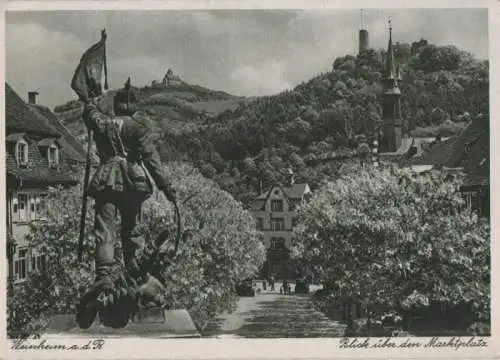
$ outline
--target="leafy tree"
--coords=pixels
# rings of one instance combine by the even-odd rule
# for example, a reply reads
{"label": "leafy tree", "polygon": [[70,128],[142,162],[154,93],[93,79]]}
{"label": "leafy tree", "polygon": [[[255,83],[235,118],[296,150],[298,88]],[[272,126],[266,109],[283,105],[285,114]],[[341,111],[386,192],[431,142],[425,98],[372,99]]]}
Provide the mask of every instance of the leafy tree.
{"label": "leafy tree", "polygon": [[211,179],[215,176],[217,172],[216,170],[211,164],[207,163],[205,164],[203,164],[200,169],[202,175],[207,178],[210,179]]}
{"label": "leafy tree", "polygon": [[326,184],[315,192],[311,201],[299,210],[300,225],[295,229],[294,240],[295,250],[314,271],[327,290],[341,298],[367,302],[373,314],[380,315],[387,311],[406,311],[410,308],[438,303],[452,307],[461,304],[469,305],[476,320],[488,322],[490,297],[490,230],[488,222],[470,213],[465,207],[458,190],[461,180],[445,181],[441,172],[415,178],[403,170],[376,169],[366,168]]}
{"label": "leafy tree", "polygon": [[435,125],[441,125],[447,119],[448,115],[445,111],[438,107],[432,110],[431,115],[432,124]]}
{"label": "leafy tree", "polygon": [[305,163],[301,156],[296,153],[292,153],[290,156],[290,162],[293,168],[298,169],[300,169],[304,167],[305,165]]}
{"label": "leafy tree", "polygon": [[347,70],[354,69],[355,65],[355,57],[354,57],[350,55],[345,55],[347,56],[337,58],[333,63],[333,69],[335,70],[339,69],[343,70]]}
{"label": "leafy tree", "polygon": [[441,70],[454,70],[459,68],[462,57],[466,55],[453,46],[448,46],[438,47],[434,45],[428,45],[420,49],[418,56],[413,59],[412,64],[414,68],[427,72],[431,72]]}
{"label": "leafy tree", "polygon": [[410,44],[397,42],[394,46],[394,52],[395,56],[398,60],[401,63],[405,63],[410,59],[411,55],[411,48]]}
{"label": "leafy tree", "polygon": [[[170,308],[188,308],[195,320],[201,327],[210,318],[223,311],[233,309],[235,302],[235,285],[257,273],[264,261],[265,251],[251,215],[226,192],[221,190],[215,183],[202,177],[194,167],[181,163],[173,163],[165,168],[178,192],[179,204],[184,232],[182,244],[173,265],[165,268],[162,275],[166,278],[168,304]],[[85,243],[83,263],[76,260],[81,193],[79,188],[64,191],[55,190],[50,193],[48,200],[47,221],[33,225],[27,238],[31,246],[45,249],[48,258],[47,269],[41,274],[36,274],[12,294],[10,294],[8,331],[10,336],[27,335],[42,329],[47,319],[57,313],[74,313],[75,301],[79,286],[91,280],[94,265],[92,253],[91,214],[87,216],[87,236]],[[143,206],[144,223],[141,229],[146,239],[150,241],[166,228],[170,230],[169,246],[173,246],[176,229],[173,209],[161,193],[155,193]]]}

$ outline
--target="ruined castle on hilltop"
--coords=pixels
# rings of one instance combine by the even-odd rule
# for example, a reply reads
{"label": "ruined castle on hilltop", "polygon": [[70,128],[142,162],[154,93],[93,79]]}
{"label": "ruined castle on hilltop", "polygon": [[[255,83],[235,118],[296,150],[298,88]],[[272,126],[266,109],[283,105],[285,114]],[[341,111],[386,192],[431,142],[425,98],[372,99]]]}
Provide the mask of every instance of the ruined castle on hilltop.
{"label": "ruined castle on hilltop", "polygon": [[152,87],[155,88],[163,88],[172,85],[177,85],[182,83],[180,76],[174,74],[171,68],[169,68],[163,78],[161,82],[156,80],[152,80]]}

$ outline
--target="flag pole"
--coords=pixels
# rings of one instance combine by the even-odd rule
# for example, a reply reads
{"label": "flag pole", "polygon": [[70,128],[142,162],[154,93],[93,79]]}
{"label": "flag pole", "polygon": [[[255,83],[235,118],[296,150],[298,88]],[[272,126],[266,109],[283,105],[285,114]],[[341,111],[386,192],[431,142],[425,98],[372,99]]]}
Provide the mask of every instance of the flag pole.
{"label": "flag pole", "polygon": [[[90,177],[91,159],[92,143],[93,139],[93,133],[91,129],[87,129],[88,138],[87,149],[86,164],[84,176],[83,193],[81,213],[80,222],[80,228],[78,246],[78,261],[81,262],[83,257],[83,246],[85,231],[85,226],[87,210],[88,198],[88,189]],[[104,69],[105,81],[104,87],[107,91],[108,87],[107,78],[107,65],[105,47],[105,43],[107,35],[104,28],[101,33],[101,39],[104,43],[104,61],[103,65]],[[92,100],[88,96],[85,98],[79,98],[86,103]]]}
{"label": "flag pole", "polygon": [[83,193],[82,205],[80,223],[80,228],[78,248],[78,261],[81,262],[83,254],[83,243],[85,232],[85,225],[87,209],[88,197],[88,190],[90,175],[91,160],[92,142],[92,131],[89,129],[87,130],[88,136],[87,152],[85,172],[84,178]]}
{"label": "flag pole", "polygon": [[103,42],[104,40],[104,65],[103,63],[105,80],[104,87],[105,88],[103,89],[108,90],[108,85],[107,68],[106,49],[105,45],[106,43],[107,34],[106,33],[106,29],[103,29],[101,32],[101,37]]}

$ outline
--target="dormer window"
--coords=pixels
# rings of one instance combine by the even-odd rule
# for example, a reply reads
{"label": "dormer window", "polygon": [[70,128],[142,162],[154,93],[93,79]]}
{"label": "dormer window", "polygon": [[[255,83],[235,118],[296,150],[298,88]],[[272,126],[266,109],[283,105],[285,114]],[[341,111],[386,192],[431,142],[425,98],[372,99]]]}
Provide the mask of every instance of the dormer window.
{"label": "dormer window", "polygon": [[23,139],[21,139],[17,142],[16,147],[16,157],[17,163],[21,166],[27,166],[28,164],[28,143]]}
{"label": "dormer window", "polygon": [[56,167],[59,165],[60,155],[60,146],[56,138],[46,138],[39,141],[38,145],[40,148],[42,153],[46,158],[48,162],[49,167]]}
{"label": "dormer window", "polygon": [[54,144],[52,144],[48,149],[48,156],[49,166],[54,167],[56,167],[59,163],[59,151],[58,147]]}

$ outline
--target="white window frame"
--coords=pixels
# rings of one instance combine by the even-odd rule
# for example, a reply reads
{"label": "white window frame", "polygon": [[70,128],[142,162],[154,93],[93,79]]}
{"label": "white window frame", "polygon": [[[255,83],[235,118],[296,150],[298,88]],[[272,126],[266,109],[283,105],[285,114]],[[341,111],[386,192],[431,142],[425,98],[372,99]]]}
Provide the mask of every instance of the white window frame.
{"label": "white window frame", "polygon": [[468,211],[480,211],[479,205],[479,194],[476,192],[471,191],[469,192],[465,192],[463,193],[465,198],[465,205]]}
{"label": "white window frame", "polygon": [[40,272],[46,269],[47,265],[47,255],[46,251],[32,249],[31,253],[30,262],[30,272]]}
{"label": "white window frame", "polygon": [[[51,167],[55,167],[59,165],[59,149],[55,143],[54,143],[50,145],[47,150],[47,156],[50,168]],[[52,154],[51,150],[55,152]]]}
{"label": "white window frame", "polygon": [[[13,221],[16,222],[28,222],[29,220],[29,200],[28,193],[22,192],[18,192],[20,193],[17,193],[13,200]],[[23,218],[20,217],[21,211],[21,204],[25,205],[24,206],[24,214]],[[21,201],[21,198],[24,198],[24,201]]]}
{"label": "white window frame", "polygon": [[[30,261],[29,250],[27,247],[19,248],[13,259],[14,265],[14,283],[18,283],[26,281],[29,271]],[[24,266],[24,273],[22,278],[21,274],[22,272],[21,270]],[[25,254],[22,258],[21,255],[20,257],[21,253]]]}
{"label": "white window frame", "polygon": [[[282,217],[278,218],[271,218],[271,230],[274,231],[283,231],[285,230],[284,223],[284,218]],[[275,225],[280,224],[282,225],[277,226]]]}
{"label": "white window frame", "polygon": [[[283,212],[284,210],[284,201],[281,199],[271,199],[271,205],[270,203],[271,208],[271,212]],[[281,206],[276,206],[276,205],[280,205]],[[278,208],[278,210],[275,209]]]}
{"label": "white window frame", "polygon": [[470,211],[472,210],[472,197],[470,193],[466,193],[465,196],[466,205],[466,209]]}
{"label": "white window frame", "polygon": [[[29,151],[28,144],[24,139],[20,139],[16,144],[16,159],[17,163],[21,166],[26,166],[28,163],[29,159],[28,155]],[[25,147],[21,150],[22,145],[23,146]]]}

